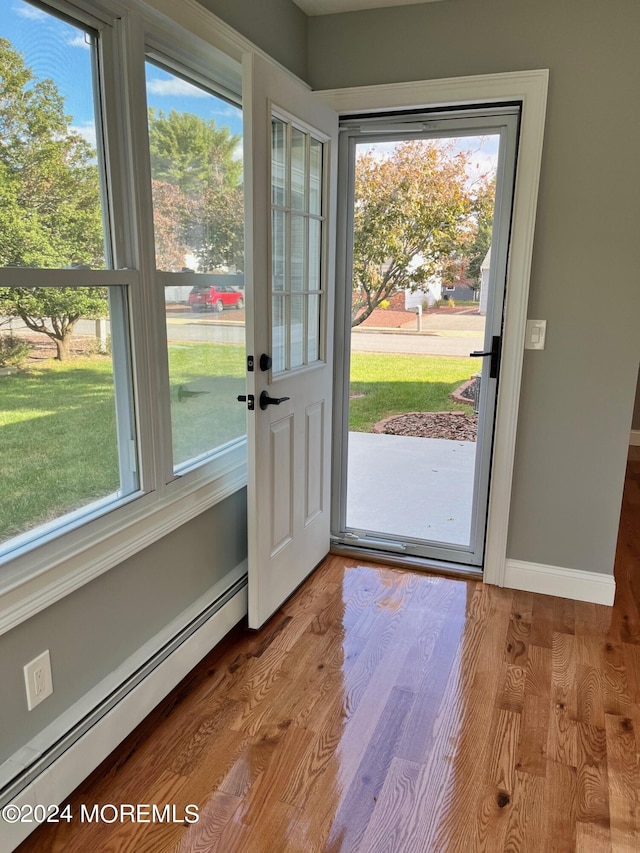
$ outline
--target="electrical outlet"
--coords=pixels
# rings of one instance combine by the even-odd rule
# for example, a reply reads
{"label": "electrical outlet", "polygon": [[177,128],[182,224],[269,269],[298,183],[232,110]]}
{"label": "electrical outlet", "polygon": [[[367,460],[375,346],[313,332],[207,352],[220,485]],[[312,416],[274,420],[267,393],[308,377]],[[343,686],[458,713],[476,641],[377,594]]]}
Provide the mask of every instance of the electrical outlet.
{"label": "electrical outlet", "polygon": [[23,667],[25,682],[28,711],[31,711],[46,698],[53,693],[53,688],[51,667],[49,650],[46,650],[41,654]]}

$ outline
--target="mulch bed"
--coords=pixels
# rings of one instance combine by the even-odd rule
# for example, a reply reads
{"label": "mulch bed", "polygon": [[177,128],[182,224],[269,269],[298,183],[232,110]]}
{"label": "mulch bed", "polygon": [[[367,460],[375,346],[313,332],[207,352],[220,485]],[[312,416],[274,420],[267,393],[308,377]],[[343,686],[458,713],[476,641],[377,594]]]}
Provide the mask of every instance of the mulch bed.
{"label": "mulch bed", "polygon": [[[389,308],[387,309],[375,309],[369,317],[359,325],[362,327],[389,328],[404,328],[417,329],[416,312]],[[479,313],[477,307],[471,307],[467,306],[457,307],[442,306],[441,308],[431,308],[423,311],[423,322],[431,314],[439,315],[475,314]]]}
{"label": "mulch bed", "polygon": [[430,438],[437,438],[464,441],[476,441],[478,415],[468,415],[463,412],[414,412],[386,418],[374,425],[373,433]]}

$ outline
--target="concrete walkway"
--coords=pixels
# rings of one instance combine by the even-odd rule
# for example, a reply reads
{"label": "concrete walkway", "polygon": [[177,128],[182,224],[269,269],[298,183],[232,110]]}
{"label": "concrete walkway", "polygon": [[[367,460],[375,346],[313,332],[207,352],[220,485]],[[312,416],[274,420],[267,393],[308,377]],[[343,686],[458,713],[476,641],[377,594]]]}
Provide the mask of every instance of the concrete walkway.
{"label": "concrete walkway", "polygon": [[476,444],[469,442],[350,432],[347,499],[347,527],[359,530],[462,545],[469,545]]}

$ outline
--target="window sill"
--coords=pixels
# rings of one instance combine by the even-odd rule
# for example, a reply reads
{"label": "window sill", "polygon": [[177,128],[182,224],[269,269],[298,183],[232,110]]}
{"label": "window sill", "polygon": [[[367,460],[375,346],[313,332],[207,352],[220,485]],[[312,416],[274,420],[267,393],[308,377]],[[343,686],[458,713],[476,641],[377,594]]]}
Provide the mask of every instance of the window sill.
{"label": "window sill", "polygon": [[142,496],[80,526],[76,529],[34,547],[7,560],[0,568],[0,636],[153,543],[245,486],[247,481],[246,442],[240,442],[216,458],[211,466],[204,467],[199,476],[188,481],[175,480],[162,496],[154,493]]}

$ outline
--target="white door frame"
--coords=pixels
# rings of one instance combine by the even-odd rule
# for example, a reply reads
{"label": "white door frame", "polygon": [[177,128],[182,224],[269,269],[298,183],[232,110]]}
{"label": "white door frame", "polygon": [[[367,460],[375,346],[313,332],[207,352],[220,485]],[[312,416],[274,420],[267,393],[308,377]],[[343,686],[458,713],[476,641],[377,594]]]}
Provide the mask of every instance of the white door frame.
{"label": "white door frame", "polygon": [[528,71],[331,90],[317,92],[339,113],[368,113],[376,111],[517,102],[521,103],[521,124],[513,203],[513,217],[506,290],[505,317],[500,380],[498,392],[484,567],[484,581],[504,587],[508,529],[527,312],[533,242],[544,129],[549,71],[544,69]]}

